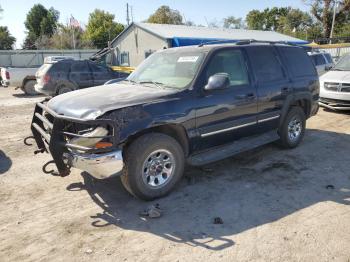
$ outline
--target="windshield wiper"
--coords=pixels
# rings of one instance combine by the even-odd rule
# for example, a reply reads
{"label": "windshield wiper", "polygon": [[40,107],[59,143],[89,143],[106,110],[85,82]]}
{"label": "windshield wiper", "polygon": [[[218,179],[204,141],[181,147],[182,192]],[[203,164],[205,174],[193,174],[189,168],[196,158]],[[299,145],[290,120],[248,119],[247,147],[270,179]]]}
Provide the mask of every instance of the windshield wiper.
{"label": "windshield wiper", "polygon": [[165,84],[160,82],[152,81],[141,81],[137,83],[140,84],[153,84],[159,88],[164,88],[165,86]]}
{"label": "windshield wiper", "polygon": [[345,71],[345,70],[337,68],[332,68],[331,71]]}

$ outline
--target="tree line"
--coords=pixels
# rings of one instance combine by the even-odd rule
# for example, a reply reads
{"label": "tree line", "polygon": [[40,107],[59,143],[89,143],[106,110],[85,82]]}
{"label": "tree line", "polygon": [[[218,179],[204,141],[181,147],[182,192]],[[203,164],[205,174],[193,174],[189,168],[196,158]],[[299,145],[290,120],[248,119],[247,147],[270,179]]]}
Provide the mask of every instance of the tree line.
{"label": "tree line", "polygon": [[[219,20],[207,21],[206,27],[220,27],[234,29],[271,30],[306,40],[312,40],[318,38],[329,38],[331,34],[333,16],[334,14],[335,24],[333,37],[350,37],[350,0],[301,0],[310,8],[310,12],[305,12],[299,9],[290,7],[279,7],[267,8],[263,10],[251,10],[244,19],[240,17],[230,16]],[[107,46],[107,43],[124,30],[126,25],[115,21],[115,15],[97,8],[90,15],[86,26],[84,28],[73,16],[64,24],[59,22],[60,12],[52,7],[48,9],[40,4],[36,4],[28,12],[24,23],[26,30],[26,37],[23,44],[23,49],[70,49],[103,48]],[[160,6],[145,22],[153,23],[186,25],[191,26],[196,25],[192,20],[185,20],[178,10],[172,9],[168,6]],[[16,40],[10,33],[6,26],[0,26],[0,49],[11,49]],[[0,15],[4,11],[0,6]],[[196,26],[204,26],[200,24]]]}

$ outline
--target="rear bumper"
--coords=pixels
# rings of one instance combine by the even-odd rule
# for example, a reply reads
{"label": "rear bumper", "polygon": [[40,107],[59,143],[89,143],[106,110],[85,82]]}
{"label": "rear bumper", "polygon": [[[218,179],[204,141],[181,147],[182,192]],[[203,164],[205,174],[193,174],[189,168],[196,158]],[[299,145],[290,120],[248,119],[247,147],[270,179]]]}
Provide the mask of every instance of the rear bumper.
{"label": "rear bumper", "polygon": [[65,153],[64,156],[67,160],[69,166],[88,172],[89,174],[98,179],[104,179],[113,176],[117,175],[121,175],[121,172],[123,168],[124,164],[121,150],[117,150],[109,153],[101,154],[87,154],[69,153]]}
{"label": "rear bumper", "polygon": [[334,110],[350,110],[350,101],[333,99],[325,98],[320,98],[319,101],[319,105],[326,108]]}
{"label": "rear bumper", "polygon": [[8,80],[2,80],[1,83],[2,86],[8,87],[10,85],[10,81]]}
{"label": "rear bumper", "polygon": [[55,88],[52,88],[48,85],[44,85],[44,86],[37,83],[37,84],[34,85],[34,88],[36,92],[49,96],[51,96],[55,94],[54,89]]}

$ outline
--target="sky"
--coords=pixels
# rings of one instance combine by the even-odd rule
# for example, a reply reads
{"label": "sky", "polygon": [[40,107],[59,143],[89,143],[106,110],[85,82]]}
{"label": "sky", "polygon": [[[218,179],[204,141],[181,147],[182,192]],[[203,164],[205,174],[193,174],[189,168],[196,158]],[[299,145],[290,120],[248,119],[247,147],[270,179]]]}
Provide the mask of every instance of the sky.
{"label": "sky", "polygon": [[140,22],[146,20],[160,5],[167,5],[174,9],[179,10],[185,20],[190,20],[198,24],[207,25],[207,21],[211,22],[215,21],[220,23],[224,17],[232,16],[245,18],[246,14],[253,9],[261,10],[270,7],[290,6],[295,8],[299,8],[305,11],[309,8],[300,0],[218,0],[216,1],[208,0],[124,0],[46,0],[0,0],[0,4],[4,11],[1,16],[0,23],[1,26],[8,26],[11,34],[17,39],[16,48],[21,48],[25,35],[25,29],[24,22],[28,12],[34,4],[40,3],[47,8],[53,7],[60,12],[60,23],[66,23],[71,15],[77,19],[83,25],[87,23],[89,14],[97,8],[107,11],[115,15],[115,20],[126,25],[126,3],[132,6],[133,14],[133,18],[135,22]]}

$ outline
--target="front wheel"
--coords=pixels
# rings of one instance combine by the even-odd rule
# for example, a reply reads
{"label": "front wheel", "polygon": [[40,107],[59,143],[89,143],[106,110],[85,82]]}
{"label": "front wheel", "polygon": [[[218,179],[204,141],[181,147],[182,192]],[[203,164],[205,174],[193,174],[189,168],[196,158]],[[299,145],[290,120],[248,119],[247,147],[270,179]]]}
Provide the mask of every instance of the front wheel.
{"label": "front wheel", "polygon": [[142,136],[136,139],[128,148],[125,157],[126,157],[124,174],[121,176],[121,180],[124,186],[130,193],[139,198],[145,200],[150,200],[161,197],[166,195],[174,188],[181,178],[184,170],[184,162],[185,162],[183,149],[177,141],[173,138],[164,134],[158,133],[150,133]]}
{"label": "front wheel", "polygon": [[288,148],[294,148],[299,145],[302,140],[305,133],[306,119],[306,118],[305,114],[302,108],[298,107],[292,107],[289,111],[279,131],[280,137],[280,141],[283,147]]}

